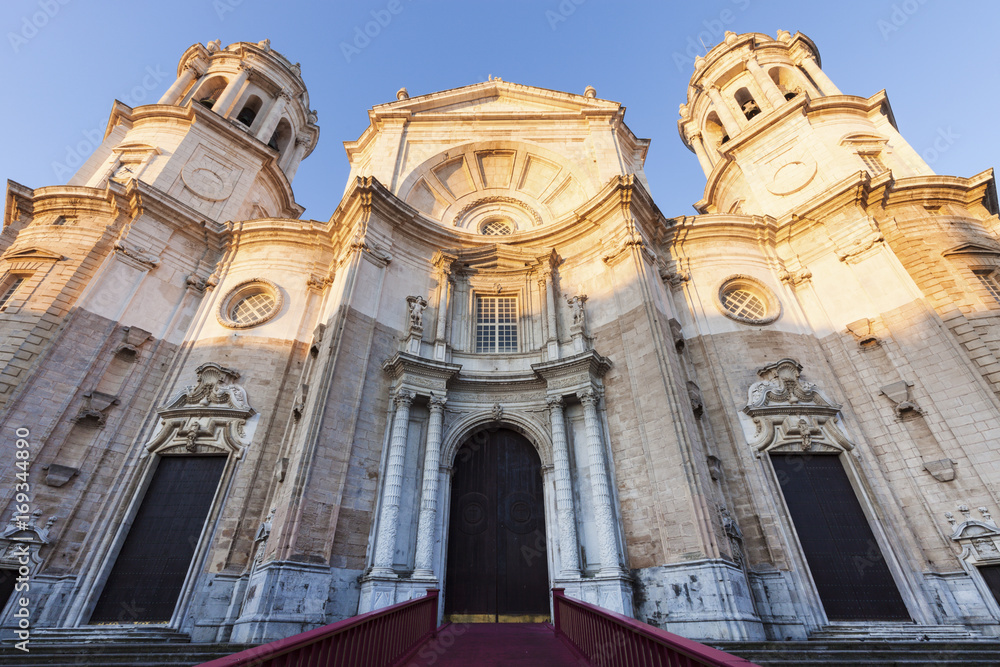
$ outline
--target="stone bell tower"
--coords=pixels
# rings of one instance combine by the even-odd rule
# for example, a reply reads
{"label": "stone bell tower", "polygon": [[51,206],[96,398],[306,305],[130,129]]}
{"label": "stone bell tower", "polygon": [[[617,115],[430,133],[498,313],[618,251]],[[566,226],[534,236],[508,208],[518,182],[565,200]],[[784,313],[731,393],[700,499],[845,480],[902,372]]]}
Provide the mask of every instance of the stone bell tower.
{"label": "stone bell tower", "polygon": [[696,155],[708,179],[704,199],[695,205],[701,213],[785,214],[862,170],[874,179],[890,170],[895,178],[933,175],[933,171],[899,134],[885,91],[866,98],[843,94],[821,68],[816,45],[804,34],[778,31],[776,39],[759,33],[726,34],[725,40],[695,62],[695,71],[689,84],[686,103],[681,105],[678,126],[682,140]]}
{"label": "stone bell tower", "polygon": [[180,59],[177,78],[157,103],[132,109],[116,101],[104,141],[68,184],[101,188],[109,179],[123,183],[135,178],[164,192],[214,220],[300,216],[303,209],[295,203],[290,184],[302,160],[315,148],[319,135],[316,112],[309,109],[309,97],[298,66],[271,49],[269,39],[257,43],[241,42],[222,48],[218,41],[190,46]]}

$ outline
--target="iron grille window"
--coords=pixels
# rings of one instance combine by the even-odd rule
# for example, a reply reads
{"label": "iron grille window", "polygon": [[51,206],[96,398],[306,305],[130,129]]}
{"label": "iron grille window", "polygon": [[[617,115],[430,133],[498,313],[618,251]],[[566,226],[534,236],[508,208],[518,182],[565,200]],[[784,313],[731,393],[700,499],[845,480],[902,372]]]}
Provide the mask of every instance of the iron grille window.
{"label": "iron grille window", "polygon": [[859,153],[859,157],[861,158],[870,174],[874,176],[881,174],[887,170],[877,153]]}
{"label": "iron grille window", "polygon": [[517,297],[503,296],[485,296],[479,295],[476,301],[476,353],[500,353],[517,351]]}
{"label": "iron grille window", "polygon": [[1000,281],[997,277],[995,272],[990,271],[988,272],[976,272],[977,277],[993,298],[1000,305]]}
{"label": "iron grille window", "polygon": [[231,316],[233,320],[239,324],[248,324],[266,317],[270,314],[275,305],[275,298],[270,294],[259,292],[246,297],[239,301],[233,309]]}
{"label": "iron grille window", "polygon": [[24,282],[24,278],[16,278],[6,286],[0,298],[0,312],[5,311],[12,298],[18,289]]}
{"label": "iron grille window", "polygon": [[764,318],[768,312],[765,303],[757,296],[748,290],[738,288],[727,290],[723,296],[723,304],[726,309],[735,316],[751,320],[759,320]]}

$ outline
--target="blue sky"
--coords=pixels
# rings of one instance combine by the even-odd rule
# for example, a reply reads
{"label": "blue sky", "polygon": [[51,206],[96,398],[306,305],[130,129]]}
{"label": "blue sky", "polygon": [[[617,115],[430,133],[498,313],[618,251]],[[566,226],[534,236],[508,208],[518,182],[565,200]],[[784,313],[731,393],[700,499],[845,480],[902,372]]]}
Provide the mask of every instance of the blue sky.
{"label": "blue sky", "polygon": [[[34,187],[66,182],[78,153],[89,152],[95,133],[103,132],[114,98],[132,104],[155,103],[174,79],[178,58],[192,43],[272,40],[272,47],[300,64],[322,132],[318,148],[301,166],[293,186],[307,217],[326,220],[337,206],[348,171],[342,141],[356,139],[367,125],[367,109],[392,99],[402,85],[414,96],[480,82],[492,75],[514,82],[577,93],[592,84],[600,97],[627,105],[626,122],[638,136],[653,139],[645,167],[654,197],[665,215],[691,214],[704,189],[704,177],[693,154],[680,143],[676,127],[678,105],[684,101],[693,52],[721,41],[723,31],[775,33],[779,29],[804,32],[818,44],[824,69],[844,93],[865,96],[887,89],[900,131],[938,173],[969,176],[998,164],[1000,91],[996,69],[1000,56],[1000,3],[992,1],[882,0],[828,2],[725,0],[698,2],[614,2],[610,0],[467,1],[385,0],[329,3],[252,0],[175,0],[168,2],[77,0],[5,0],[0,11],[0,67],[4,81],[0,119],[7,130],[0,158],[0,176]],[[355,40],[367,23],[383,18],[375,37]],[[386,12],[391,2],[399,2],[396,14]]]}

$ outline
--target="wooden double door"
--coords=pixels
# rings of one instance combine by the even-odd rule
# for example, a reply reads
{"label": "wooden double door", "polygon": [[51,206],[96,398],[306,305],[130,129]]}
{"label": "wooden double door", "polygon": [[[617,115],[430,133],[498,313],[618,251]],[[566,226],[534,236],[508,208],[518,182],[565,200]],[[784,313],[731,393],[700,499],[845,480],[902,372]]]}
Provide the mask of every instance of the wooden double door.
{"label": "wooden double door", "polygon": [[453,621],[476,622],[520,622],[549,620],[549,590],[541,467],[537,451],[523,436],[506,429],[479,432],[467,440],[456,455],[451,495],[445,599],[445,612]]}

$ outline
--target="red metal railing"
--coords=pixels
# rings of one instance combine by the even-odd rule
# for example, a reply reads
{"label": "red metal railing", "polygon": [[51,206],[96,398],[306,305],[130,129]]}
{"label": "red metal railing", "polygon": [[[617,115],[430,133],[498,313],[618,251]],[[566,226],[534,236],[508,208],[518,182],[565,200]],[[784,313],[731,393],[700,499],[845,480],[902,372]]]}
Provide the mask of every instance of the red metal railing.
{"label": "red metal railing", "polygon": [[592,665],[615,667],[687,667],[700,666],[723,667],[759,667],[749,661],[599,607],[566,597],[563,588],[553,588],[555,632],[564,639]]}
{"label": "red metal railing", "polygon": [[439,590],[429,588],[426,596],[360,615],[323,627],[256,647],[202,664],[198,667],[389,667],[404,661],[426,640],[436,634]]}

